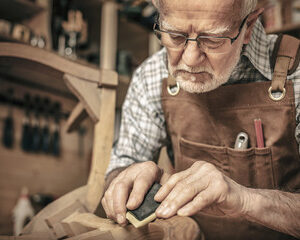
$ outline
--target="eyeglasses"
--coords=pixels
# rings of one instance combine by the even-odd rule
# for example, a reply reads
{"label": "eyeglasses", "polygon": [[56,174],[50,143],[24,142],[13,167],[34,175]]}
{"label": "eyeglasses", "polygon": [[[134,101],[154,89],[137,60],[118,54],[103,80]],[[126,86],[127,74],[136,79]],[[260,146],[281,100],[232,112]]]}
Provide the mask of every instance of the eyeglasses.
{"label": "eyeglasses", "polygon": [[229,51],[232,44],[237,40],[240,35],[241,31],[243,28],[249,15],[247,15],[243,20],[239,28],[239,32],[234,38],[223,36],[204,36],[200,35],[195,38],[189,38],[187,34],[182,33],[178,33],[167,31],[160,29],[159,23],[155,23],[153,29],[155,34],[158,38],[163,46],[167,47],[171,49],[180,50],[184,49],[188,41],[196,41],[199,48],[203,51],[207,53],[225,53]]}

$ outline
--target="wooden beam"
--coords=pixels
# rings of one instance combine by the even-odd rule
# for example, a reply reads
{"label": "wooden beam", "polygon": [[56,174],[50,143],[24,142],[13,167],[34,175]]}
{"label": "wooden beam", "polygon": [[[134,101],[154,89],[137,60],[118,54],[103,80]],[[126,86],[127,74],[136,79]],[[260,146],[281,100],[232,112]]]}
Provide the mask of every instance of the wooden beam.
{"label": "wooden beam", "polygon": [[75,130],[79,128],[79,127],[82,122],[88,115],[85,109],[83,104],[80,101],[73,110],[70,115],[67,121],[65,127],[65,131],[69,133],[70,133]]}
{"label": "wooden beam", "polygon": [[100,74],[99,85],[100,87],[113,88],[117,88],[118,82],[118,76],[117,72],[110,70],[102,69],[101,71],[100,69]]}
{"label": "wooden beam", "polygon": [[114,131],[115,112],[116,98],[116,90],[103,88],[101,91],[101,101],[100,112],[101,120],[96,123],[94,130],[93,154],[92,157],[92,166],[88,182],[88,192],[87,192],[85,205],[90,212],[94,212],[96,209],[102,197],[104,185],[105,172],[109,163],[113,141]]}
{"label": "wooden beam", "polygon": [[116,61],[117,45],[118,11],[118,7],[116,3],[112,1],[108,1],[104,3],[103,4],[102,10],[101,29],[101,34],[100,39],[101,37],[100,54],[100,69],[116,70]]}
{"label": "wooden beam", "polygon": [[[101,122],[96,123],[94,131],[93,157],[92,162],[92,168],[88,182],[88,191],[86,199],[86,206],[90,212],[94,212],[97,208],[103,195],[105,172],[109,163],[113,141],[116,99],[116,89],[112,88],[104,88],[101,89],[101,101],[100,112]],[[108,1],[103,4],[102,10],[101,31],[100,60],[100,70],[115,70],[116,66],[117,33],[118,21],[118,7],[116,3],[111,1]],[[102,80],[107,85],[114,84],[115,78]]]}
{"label": "wooden beam", "polygon": [[100,89],[97,88],[97,84],[85,81],[82,79],[73,76],[66,73],[63,77],[67,86],[75,95],[80,101],[91,118],[95,123],[99,121],[99,108],[101,104],[100,103]]}
{"label": "wooden beam", "polygon": [[[56,72],[62,74],[66,73],[82,79],[83,79],[97,83],[99,80],[99,69],[92,65],[83,64],[64,58],[53,52],[23,44],[17,43],[0,42],[0,58],[14,58],[14,61],[9,63],[15,65],[13,64],[19,65],[21,59],[22,64],[28,62],[32,65],[32,69],[36,70],[36,65],[42,65],[47,67],[47,74],[49,73]],[[17,58],[20,61],[16,61]]]}

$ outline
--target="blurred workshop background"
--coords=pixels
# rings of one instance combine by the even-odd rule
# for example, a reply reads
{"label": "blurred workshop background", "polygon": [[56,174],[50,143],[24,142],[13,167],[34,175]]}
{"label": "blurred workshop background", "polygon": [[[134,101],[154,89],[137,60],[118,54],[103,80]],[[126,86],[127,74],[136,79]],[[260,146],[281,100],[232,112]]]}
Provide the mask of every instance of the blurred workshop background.
{"label": "blurred workshop background", "polygon": [[[87,182],[91,163],[93,139],[93,124],[91,119],[87,118],[71,133],[66,132],[67,120],[78,101],[74,95],[65,85],[63,81],[58,80],[41,67],[33,71],[26,68],[26,63],[14,64],[8,59],[0,62],[0,212],[0,235],[12,235],[27,221],[41,209],[52,201]],[[46,51],[52,54],[58,55],[80,65],[98,69],[100,64],[101,18],[102,7],[105,0],[0,0],[0,41],[30,45],[35,49],[32,54],[47,56]],[[116,112],[115,138],[117,138],[120,119],[120,110],[134,69],[149,56],[161,48],[152,31],[156,11],[149,0],[118,0],[118,22],[116,68],[119,75],[120,86],[118,92]],[[300,0],[259,0],[258,5],[264,7],[265,11],[261,18],[267,32],[275,34],[286,33],[299,37],[300,33]]]}

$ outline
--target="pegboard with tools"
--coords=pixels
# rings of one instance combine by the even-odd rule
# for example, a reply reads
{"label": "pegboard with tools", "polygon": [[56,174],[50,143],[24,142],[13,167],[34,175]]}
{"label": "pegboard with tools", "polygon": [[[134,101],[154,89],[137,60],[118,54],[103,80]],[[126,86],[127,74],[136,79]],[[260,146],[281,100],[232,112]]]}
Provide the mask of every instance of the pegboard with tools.
{"label": "pegboard with tools", "polygon": [[26,152],[50,154],[56,156],[60,156],[60,121],[68,117],[69,113],[61,111],[61,102],[51,100],[49,97],[44,97],[40,95],[32,95],[29,93],[25,93],[23,97],[18,97],[14,95],[14,88],[10,88],[0,92],[0,104],[7,106],[7,114],[3,120],[2,135],[2,144],[7,148],[13,148],[15,145],[15,132],[13,110],[15,108],[19,108],[23,110],[22,131],[21,136],[20,147]]}

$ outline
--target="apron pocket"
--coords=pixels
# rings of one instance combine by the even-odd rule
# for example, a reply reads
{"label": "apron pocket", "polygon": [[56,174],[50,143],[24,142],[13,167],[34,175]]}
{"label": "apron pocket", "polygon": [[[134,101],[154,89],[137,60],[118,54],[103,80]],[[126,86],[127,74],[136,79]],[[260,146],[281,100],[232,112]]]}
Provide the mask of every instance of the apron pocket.
{"label": "apron pocket", "polygon": [[210,163],[214,165],[221,171],[228,176],[229,172],[228,159],[226,147],[215,146],[195,142],[182,138],[180,140],[180,154],[181,158],[178,162],[178,167],[177,169],[181,171],[190,167],[194,162],[199,161],[205,161]]}
{"label": "apron pocket", "polygon": [[178,162],[178,167],[177,169],[181,171],[190,167],[195,161],[205,161],[214,165],[222,172],[238,183],[247,187],[258,188],[274,188],[274,181],[272,164],[271,149],[270,147],[262,148],[251,148],[244,150],[237,150],[232,148],[216,146],[195,142],[182,138],[180,140],[180,149],[181,161]]}
{"label": "apron pocket", "polygon": [[238,150],[230,148],[227,148],[227,152],[228,156],[230,177],[235,181],[240,184],[248,187],[257,188],[274,188],[274,182],[272,166],[271,151],[270,147],[265,148],[251,148],[244,150]]}
{"label": "apron pocket", "polygon": [[255,166],[257,170],[255,171],[255,175],[256,183],[254,187],[264,189],[274,189],[276,186],[274,179],[274,174],[272,156],[272,152],[270,147],[266,147],[268,148],[255,148],[255,153],[256,157]]}

